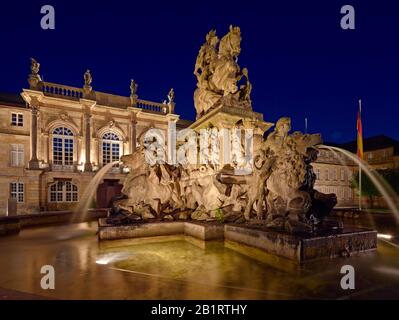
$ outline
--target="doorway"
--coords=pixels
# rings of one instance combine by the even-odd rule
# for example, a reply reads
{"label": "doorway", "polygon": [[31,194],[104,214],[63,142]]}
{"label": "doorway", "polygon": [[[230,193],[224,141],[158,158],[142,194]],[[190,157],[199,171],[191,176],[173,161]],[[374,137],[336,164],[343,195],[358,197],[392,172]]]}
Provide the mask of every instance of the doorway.
{"label": "doorway", "polygon": [[112,199],[113,197],[121,194],[121,192],[123,185],[119,183],[119,180],[113,179],[105,179],[103,183],[98,186],[97,193],[97,208],[110,208],[112,205]]}

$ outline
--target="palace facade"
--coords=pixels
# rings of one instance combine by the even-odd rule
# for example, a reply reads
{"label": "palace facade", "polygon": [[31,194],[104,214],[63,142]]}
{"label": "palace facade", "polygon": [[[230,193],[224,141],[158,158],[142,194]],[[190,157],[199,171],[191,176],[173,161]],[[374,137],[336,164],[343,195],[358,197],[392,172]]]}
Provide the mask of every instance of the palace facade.
{"label": "palace facade", "polygon": [[323,193],[335,193],[338,201],[337,206],[344,207],[352,207],[358,205],[358,199],[355,190],[350,187],[352,177],[358,169],[357,165],[340,154],[329,150],[320,150],[319,152],[318,159],[312,164],[317,178],[315,186],[315,189]]}
{"label": "palace facade", "polygon": [[[9,210],[16,206],[18,214],[23,214],[56,210],[72,210],[81,197],[86,186],[100,168],[111,162],[119,160],[122,155],[128,154],[135,150],[139,135],[149,128],[158,128],[166,134],[173,122],[177,129],[186,127],[192,122],[181,120],[174,112],[173,89],[169,95],[169,101],[161,103],[140,99],[136,93],[137,86],[132,80],[130,96],[120,96],[96,91],[91,88],[91,75],[86,73],[84,87],[78,88],[43,81],[32,66],[32,73],[29,78],[30,88],[24,89],[20,95],[8,94],[0,94],[0,191],[0,215],[15,214]],[[113,196],[120,192],[127,168],[116,165],[107,174],[97,190],[96,202],[91,205],[98,207],[108,207]]]}

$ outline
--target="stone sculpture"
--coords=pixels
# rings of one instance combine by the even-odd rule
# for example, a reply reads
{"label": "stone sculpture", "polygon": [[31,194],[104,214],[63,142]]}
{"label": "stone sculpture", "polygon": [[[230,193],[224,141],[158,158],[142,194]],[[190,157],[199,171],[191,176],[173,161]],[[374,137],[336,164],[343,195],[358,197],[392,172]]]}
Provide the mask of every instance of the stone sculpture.
{"label": "stone sculpture", "polygon": [[[126,179],[122,192],[124,196],[114,202],[113,214],[109,219],[110,223],[120,221],[118,214],[128,218],[129,222],[153,219],[163,220],[186,219],[213,221],[219,219],[222,214],[225,221],[239,223],[256,223],[268,228],[273,228],[290,232],[313,232],[322,225],[324,217],[328,215],[337,202],[335,194],[323,194],[314,189],[315,177],[311,163],[317,159],[317,145],[322,143],[321,135],[317,134],[290,133],[291,127],[291,119],[285,117],[278,120],[274,129],[265,140],[261,137],[253,143],[253,156],[250,160],[243,156],[245,147],[241,137],[244,127],[243,119],[231,124],[232,132],[228,140],[232,155],[230,163],[221,163],[219,148],[220,144],[220,133],[217,127],[212,127],[198,143],[208,141],[211,147],[201,151],[199,158],[203,159],[200,163],[182,162],[178,165],[165,163],[165,150],[161,148],[153,149],[154,137],[148,138],[144,131],[140,137],[139,147],[131,155],[123,156],[120,160],[131,169]],[[194,73],[198,81],[194,96],[197,118],[202,116],[218,105],[244,109],[252,109],[250,94],[253,87],[249,81],[247,69],[240,70],[237,61],[240,50],[241,35],[239,27],[231,27],[229,33],[219,41],[214,30],[210,31],[206,37],[206,42],[201,48],[196,61]],[[168,95],[169,104],[173,103],[174,92],[172,88]],[[252,125],[255,129],[255,121],[245,122],[247,127]],[[239,85],[241,78],[245,79],[244,83]],[[238,175],[237,167],[241,169]]]}
{"label": "stone sculpture", "polygon": [[30,67],[31,73],[29,74],[28,81],[30,85],[30,88],[36,89],[38,85],[42,80],[39,74],[40,68],[40,63],[37,62],[34,58],[30,58]]}
{"label": "stone sculpture", "polygon": [[91,70],[87,70],[84,74],[84,80],[85,84],[84,87],[86,88],[90,88],[92,81],[92,77],[90,71]]}
{"label": "stone sculpture", "polygon": [[[248,72],[246,68],[241,71],[237,61],[241,50],[240,46],[241,40],[241,32],[239,27],[230,26],[229,32],[219,41],[215,30],[211,30],[206,37],[206,41],[200,49],[196,62],[194,72],[197,78],[197,88],[194,93],[194,102],[197,113],[197,119],[219,105],[223,104],[236,107],[247,108],[251,108],[251,102],[250,95],[252,88],[248,78]],[[239,81],[244,77],[246,80],[245,85],[238,86]]]}
{"label": "stone sculpture", "polygon": [[40,67],[40,63],[39,63],[33,58],[29,59],[31,60],[31,75],[34,76],[40,77],[39,74]]}
{"label": "stone sculpture", "polygon": [[137,97],[137,93],[138,85],[132,78],[131,81],[130,87],[131,95],[129,96],[133,97]]}
{"label": "stone sculpture", "polygon": [[171,88],[167,96],[168,100],[167,104],[168,103],[169,104],[174,103],[175,93],[174,94],[174,90],[175,89]]}
{"label": "stone sculpture", "polygon": [[143,140],[133,154],[121,157],[122,162],[131,169],[127,177],[122,191],[126,198],[116,201],[117,213],[122,210],[136,220],[157,218],[162,219],[167,215],[169,220],[180,217],[182,212],[190,212],[193,220],[215,220],[215,212],[220,209],[228,216],[233,214],[234,220],[243,222],[255,219],[268,227],[294,232],[312,232],[317,224],[327,215],[336,203],[335,195],[325,195],[313,189],[315,177],[311,164],[317,157],[315,146],[322,142],[319,134],[308,135],[297,132],[289,134],[291,123],[289,118],[282,118],[277,122],[276,127],[262,143],[256,146],[254,153],[253,169],[252,173],[244,176],[236,176],[228,165],[220,169],[212,164],[194,165],[190,164],[174,166],[156,160],[157,155],[149,151],[150,141]]}

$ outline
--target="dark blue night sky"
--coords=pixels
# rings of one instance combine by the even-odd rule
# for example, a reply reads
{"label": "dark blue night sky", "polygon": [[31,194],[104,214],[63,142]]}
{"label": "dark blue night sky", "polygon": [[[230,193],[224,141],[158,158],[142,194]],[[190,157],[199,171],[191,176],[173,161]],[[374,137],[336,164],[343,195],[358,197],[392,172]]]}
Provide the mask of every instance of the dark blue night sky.
{"label": "dark blue night sky", "polygon": [[[22,87],[27,87],[26,79],[29,72],[29,57],[35,57],[41,64],[40,72],[45,81],[60,83],[79,87],[83,85],[83,73],[88,67],[92,72],[94,90],[129,96],[130,79],[134,78],[139,84],[138,97],[162,102],[171,86],[176,90],[176,110],[183,118],[194,119],[193,93],[196,83],[193,69],[198,50],[204,41],[205,35],[211,28],[216,28],[219,38],[226,33],[230,24],[241,26],[243,41],[239,63],[241,67],[247,67],[253,87],[252,99],[255,110],[264,113],[265,120],[274,122],[281,116],[292,116],[294,130],[304,130],[304,117],[308,118],[310,132],[321,132],[326,141],[341,142],[356,139],[357,100],[361,97],[363,101],[363,128],[365,137],[383,133],[399,140],[399,6],[393,1],[348,0],[338,1],[191,1],[56,1],[13,1],[1,2],[0,7],[1,70],[0,92],[20,92]],[[340,7],[346,4],[354,5],[356,12],[356,30],[341,30],[340,25]],[[56,13],[56,30],[42,30],[40,26],[40,7],[45,4],[54,5]]]}

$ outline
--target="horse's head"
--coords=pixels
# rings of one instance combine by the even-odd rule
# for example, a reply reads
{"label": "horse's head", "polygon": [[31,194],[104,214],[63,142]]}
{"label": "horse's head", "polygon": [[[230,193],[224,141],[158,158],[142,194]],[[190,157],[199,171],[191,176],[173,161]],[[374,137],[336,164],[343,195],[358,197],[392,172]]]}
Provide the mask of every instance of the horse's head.
{"label": "horse's head", "polygon": [[223,56],[226,55],[230,55],[234,57],[236,57],[240,54],[241,50],[240,46],[241,40],[241,32],[239,27],[236,27],[230,26],[230,31],[221,39],[219,47],[219,54]]}

